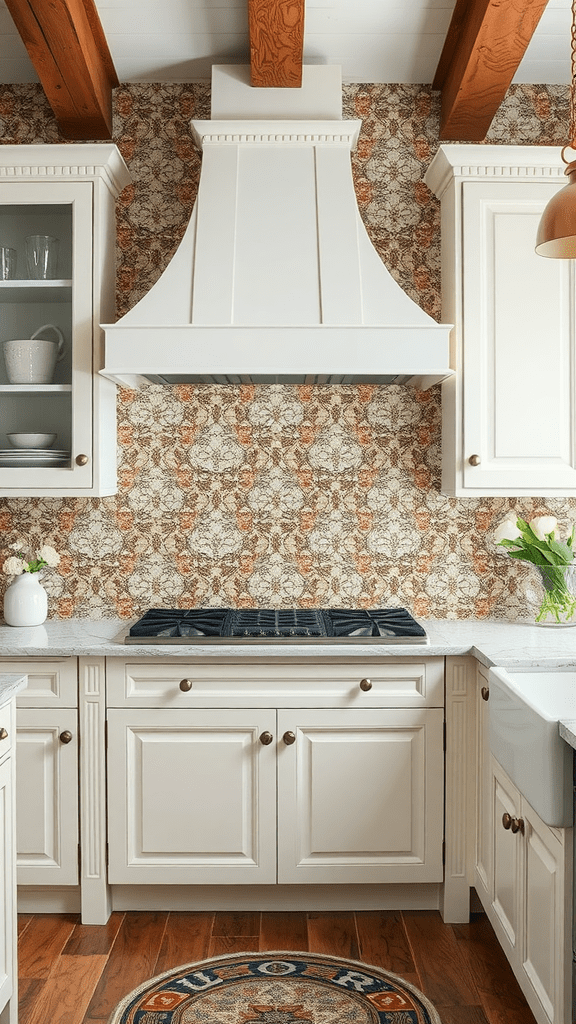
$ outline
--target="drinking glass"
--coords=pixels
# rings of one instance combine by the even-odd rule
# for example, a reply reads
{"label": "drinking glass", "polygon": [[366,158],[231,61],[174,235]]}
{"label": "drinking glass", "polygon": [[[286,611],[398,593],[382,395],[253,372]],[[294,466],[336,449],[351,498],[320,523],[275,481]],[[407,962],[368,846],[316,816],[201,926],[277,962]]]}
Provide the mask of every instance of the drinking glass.
{"label": "drinking glass", "polygon": [[26,255],[29,278],[33,280],[52,279],[56,278],[58,256],[59,240],[49,235],[31,235],[26,238]]}
{"label": "drinking glass", "polygon": [[0,246],[0,280],[10,280],[15,278],[17,254],[16,249],[5,246]]}

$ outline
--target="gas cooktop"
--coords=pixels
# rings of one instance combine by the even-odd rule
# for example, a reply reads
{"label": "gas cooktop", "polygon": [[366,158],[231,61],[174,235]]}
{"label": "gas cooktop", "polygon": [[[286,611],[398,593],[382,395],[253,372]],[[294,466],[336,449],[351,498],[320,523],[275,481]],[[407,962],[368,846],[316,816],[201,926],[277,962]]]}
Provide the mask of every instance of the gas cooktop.
{"label": "gas cooktop", "polygon": [[228,644],[257,643],[371,643],[428,644],[428,638],[422,627],[405,608],[388,608],[372,610],[330,609],[251,609],[197,608],[193,609],[150,609],[130,629],[125,639],[125,644],[163,644],[224,643]]}

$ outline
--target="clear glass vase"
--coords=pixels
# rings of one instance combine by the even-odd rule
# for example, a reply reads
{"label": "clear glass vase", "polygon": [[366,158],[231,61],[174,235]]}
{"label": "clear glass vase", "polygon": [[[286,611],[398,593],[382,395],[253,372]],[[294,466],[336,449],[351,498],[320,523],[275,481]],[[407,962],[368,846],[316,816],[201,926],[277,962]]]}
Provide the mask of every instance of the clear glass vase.
{"label": "clear glass vase", "polygon": [[539,576],[543,591],[542,601],[535,619],[536,624],[550,626],[567,626],[576,625],[576,565],[567,566],[535,566]]}

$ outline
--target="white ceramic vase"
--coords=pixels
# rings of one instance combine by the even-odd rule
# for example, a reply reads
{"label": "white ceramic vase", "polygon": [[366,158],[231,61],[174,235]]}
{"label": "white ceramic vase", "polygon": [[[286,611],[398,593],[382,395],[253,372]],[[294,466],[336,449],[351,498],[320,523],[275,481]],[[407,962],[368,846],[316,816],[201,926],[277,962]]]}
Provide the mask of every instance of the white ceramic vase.
{"label": "white ceramic vase", "polygon": [[38,579],[38,573],[31,573],[25,572],[15,578],[6,590],[4,598],[4,616],[6,624],[16,627],[23,627],[41,625],[47,617],[48,604],[46,591]]}

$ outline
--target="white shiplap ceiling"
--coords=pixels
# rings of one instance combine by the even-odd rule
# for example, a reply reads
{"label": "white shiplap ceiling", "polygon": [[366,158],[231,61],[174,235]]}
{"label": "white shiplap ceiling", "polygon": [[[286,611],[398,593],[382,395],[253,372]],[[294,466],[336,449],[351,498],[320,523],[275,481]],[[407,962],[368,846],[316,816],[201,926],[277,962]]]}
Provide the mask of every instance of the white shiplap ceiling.
{"label": "white shiplap ceiling", "polygon": [[[210,80],[212,63],[249,63],[247,0],[95,0],[120,83]],[[432,83],[456,0],[306,0],[304,63],[341,64],[344,82]],[[550,0],[515,77],[515,83],[569,84],[570,78],[570,0]],[[39,81],[3,0],[0,0],[0,84],[35,82]]]}

